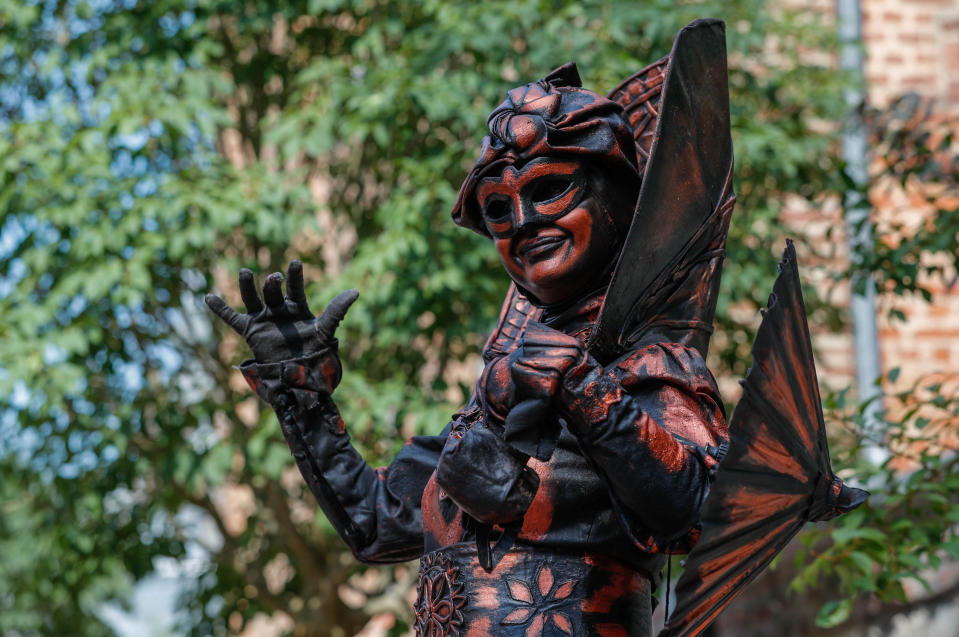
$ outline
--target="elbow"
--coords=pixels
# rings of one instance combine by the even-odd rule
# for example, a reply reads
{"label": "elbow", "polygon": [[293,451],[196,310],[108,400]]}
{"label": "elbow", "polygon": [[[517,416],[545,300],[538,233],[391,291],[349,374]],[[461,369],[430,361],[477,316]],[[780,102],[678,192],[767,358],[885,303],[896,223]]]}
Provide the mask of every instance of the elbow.
{"label": "elbow", "polygon": [[640,537],[652,536],[657,539],[657,544],[665,545],[675,539],[684,535],[699,522],[704,502],[709,491],[709,481],[704,471],[693,470],[669,476],[649,477],[645,489],[635,490],[638,500],[630,502],[623,502],[629,519],[636,522],[633,526],[643,529],[644,533],[634,534]]}
{"label": "elbow", "polygon": [[708,490],[708,483],[683,490],[663,499],[655,520],[650,520],[649,528],[653,535],[667,542],[684,535],[699,522],[703,506]]}

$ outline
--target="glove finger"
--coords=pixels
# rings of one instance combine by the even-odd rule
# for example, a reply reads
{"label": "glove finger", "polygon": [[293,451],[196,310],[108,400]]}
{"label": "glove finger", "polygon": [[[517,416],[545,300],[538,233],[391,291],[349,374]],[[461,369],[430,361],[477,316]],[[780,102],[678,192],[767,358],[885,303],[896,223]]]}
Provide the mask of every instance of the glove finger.
{"label": "glove finger", "polygon": [[579,343],[574,337],[554,329],[548,327],[540,323],[531,321],[527,326],[523,336],[523,342],[527,345],[533,345],[563,347],[580,347]]}
{"label": "glove finger", "polygon": [[324,311],[315,324],[315,329],[317,334],[322,342],[328,342],[332,340],[336,329],[346,314],[350,306],[355,302],[359,295],[358,291],[354,289],[350,289],[342,292],[333,299]]}
{"label": "glove finger", "polygon": [[282,291],[283,274],[276,272],[269,275],[264,282],[263,287],[263,298],[267,306],[274,311],[279,310],[285,306],[285,303]]}
{"label": "glove finger", "polygon": [[308,306],[308,302],[305,294],[302,262],[298,260],[292,260],[289,265],[287,275],[287,294],[289,298],[297,307],[300,312],[312,316]]}
{"label": "glove finger", "polygon": [[239,288],[242,299],[248,314],[258,314],[263,308],[263,304],[257,292],[253,272],[246,268],[242,268],[239,273]]}
{"label": "glove finger", "polygon": [[519,370],[524,370],[538,373],[549,372],[555,372],[555,361],[539,358],[531,358],[518,359],[511,368]]}
{"label": "glove finger", "polygon": [[547,362],[544,364],[554,364],[561,361],[573,361],[578,359],[581,353],[581,350],[566,346],[545,346],[541,345],[531,346],[525,343],[521,350],[521,354],[522,358],[530,361],[538,360]]}
{"label": "glove finger", "polygon": [[228,306],[220,297],[213,294],[206,294],[205,301],[210,310],[215,314],[235,331],[242,336],[249,319],[247,315],[240,314]]}

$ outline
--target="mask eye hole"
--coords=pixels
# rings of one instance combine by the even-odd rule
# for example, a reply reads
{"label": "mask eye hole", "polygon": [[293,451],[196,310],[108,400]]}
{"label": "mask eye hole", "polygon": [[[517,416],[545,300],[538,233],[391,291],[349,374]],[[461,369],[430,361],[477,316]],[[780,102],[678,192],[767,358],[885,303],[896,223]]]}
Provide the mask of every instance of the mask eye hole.
{"label": "mask eye hole", "polygon": [[483,214],[489,221],[496,222],[504,221],[512,212],[512,207],[509,201],[502,199],[493,199],[486,202],[483,209]]}
{"label": "mask eye hole", "polygon": [[530,193],[531,200],[535,203],[545,203],[556,199],[565,194],[573,186],[573,179],[569,176],[556,176],[554,177],[548,177],[538,180],[532,187]]}

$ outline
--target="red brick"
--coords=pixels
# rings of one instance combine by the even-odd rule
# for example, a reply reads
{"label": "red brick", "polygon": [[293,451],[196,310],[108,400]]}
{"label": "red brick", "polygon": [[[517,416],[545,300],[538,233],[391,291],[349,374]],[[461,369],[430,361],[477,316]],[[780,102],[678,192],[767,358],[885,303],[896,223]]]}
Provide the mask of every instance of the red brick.
{"label": "red brick", "polygon": [[903,82],[911,85],[914,87],[920,88],[934,86],[937,80],[936,75],[914,75],[903,78]]}
{"label": "red brick", "polygon": [[917,332],[916,335],[919,338],[936,340],[941,339],[947,342],[954,340],[959,336],[959,329],[955,326],[948,326],[942,329],[922,330]]}

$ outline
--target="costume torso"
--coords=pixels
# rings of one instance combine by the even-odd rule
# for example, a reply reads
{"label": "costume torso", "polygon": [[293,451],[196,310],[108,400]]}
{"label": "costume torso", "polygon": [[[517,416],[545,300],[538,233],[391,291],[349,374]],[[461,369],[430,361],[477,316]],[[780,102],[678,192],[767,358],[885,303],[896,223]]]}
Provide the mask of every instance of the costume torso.
{"label": "costume torso", "polygon": [[[303,476],[332,523],[363,563],[391,563],[420,557],[422,574],[417,609],[418,634],[504,635],[549,634],[624,634],[623,626],[648,629],[651,584],[657,580],[666,549],[681,550],[697,517],[716,463],[715,456],[726,439],[725,420],[715,383],[697,350],[677,344],[661,343],[640,347],[604,368],[593,364],[570,380],[569,394],[579,397],[553,425],[560,428],[555,448],[547,461],[528,461],[540,481],[520,523],[492,527],[488,540],[493,547],[494,567],[490,572],[479,566],[477,532],[484,527],[468,514],[437,484],[436,475],[447,448],[455,441],[461,445],[460,469],[476,479],[464,499],[486,492],[481,477],[494,470],[487,485],[496,483],[497,458],[470,458],[472,436],[488,427],[484,394],[497,393],[496,364],[518,343],[530,318],[541,318],[519,294],[508,299],[505,315],[487,348],[488,364],[469,405],[438,436],[413,436],[389,466],[372,470],[353,448],[336,407],[322,388],[327,353],[271,364],[246,364],[241,368],[251,385],[264,395],[295,391],[296,406],[288,411],[278,410],[284,433]],[[587,302],[555,324],[585,340],[595,304]],[[505,553],[495,548],[500,535],[515,529],[515,540]]]}
{"label": "costume torso", "polygon": [[[633,491],[665,479],[665,490],[693,491],[693,509],[706,490],[709,456],[706,450],[724,442],[725,424],[715,386],[697,354],[679,345],[659,344],[628,354],[610,368],[618,392],[626,385],[601,427],[618,446],[620,467],[600,467],[611,450],[571,431],[564,418],[543,425],[561,427],[555,448],[547,460],[529,459],[529,467],[538,475],[538,488],[521,521],[493,526],[487,539],[481,524],[464,511],[441,487],[434,471],[429,478],[421,502],[426,556],[422,560],[416,624],[420,634],[436,634],[442,625],[469,635],[601,634],[648,635],[651,591],[665,562],[664,545],[680,548],[682,538],[659,537],[644,525],[642,508],[656,506],[656,498],[624,498],[622,503],[608,480],[632,482]],[[466,445],[473,427],[491,427],[501,432],[504,411],[500,405],[509,397],[507,356],[520,340],[527,320],[545,319],[521,295],[510,295],[498,331],[492,336],[484,353],[487,363],[469,406],[454,417],[449,435],[464,447],[455,458],[472,466],[496,464],[485,446],[474,458]],[[639,434],[638,420],[651,418],[669,432],[682,432],[689,450],[700,450],[700,457],[690,454],[665,471],[681,479],[662,478],[661,470],[675,460],[668,457],[680,444],[662,446],[666,457],[657,457]],[[600,293],[545,321],[552,327],[573,334],[584,344],[603,298]],[[488,571],[481,566],[477,551],[488,541],[493,553],[493,568]],[[645,462],[647,467],[631,467],[632,462]]]}

